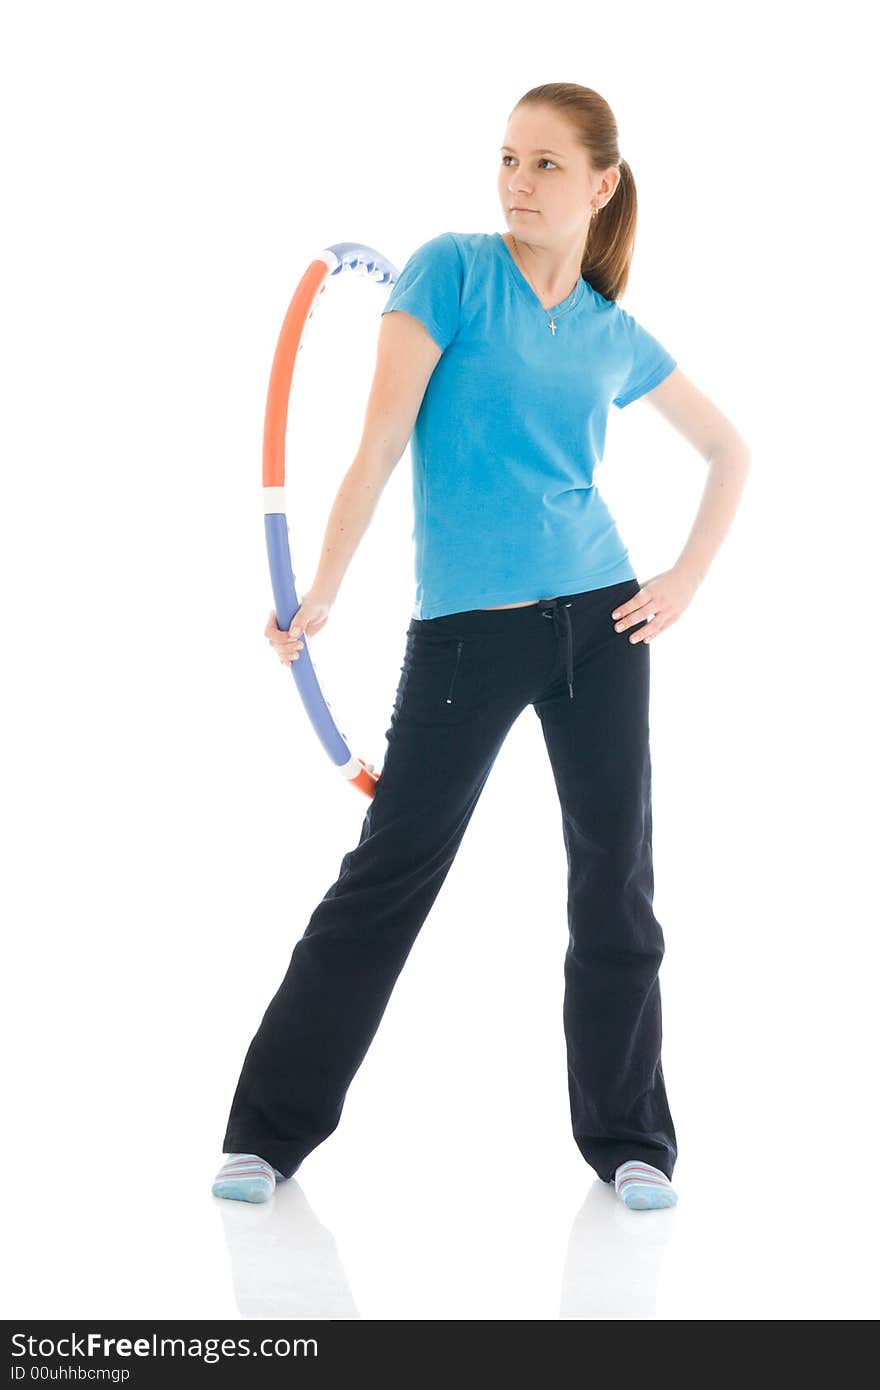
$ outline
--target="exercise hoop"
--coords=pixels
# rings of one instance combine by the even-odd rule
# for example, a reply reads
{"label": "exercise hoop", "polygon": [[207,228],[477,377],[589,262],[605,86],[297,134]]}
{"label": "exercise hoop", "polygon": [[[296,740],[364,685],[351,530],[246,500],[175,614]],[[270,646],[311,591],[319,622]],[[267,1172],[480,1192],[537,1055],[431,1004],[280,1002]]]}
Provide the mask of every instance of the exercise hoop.
{"label": "exercise hoop", "polygon": [[[263,489],[265,533],[277,623],[282,630],[288,630],[300,605],[291,558],[285,498],[285,457],[288,408],[297,357],[302,348],[308,324],[318,306],[329,276],[347,272],[366,276],[383,285],[393,284],[399,273],[392,263],[370,247],[356,242],[340,242],[323,250],[309,263],[290,302],[282,326],[272,364],[265,415],[263,446]],[[313,728],[330,759],[352,785],[372,798],[379,776],[362,759],[352,754],[345,735],[339,730],[321,686],[311,658],[306,633],[302,633],[303,647],[298,660],[290,662],[293,678]]]}

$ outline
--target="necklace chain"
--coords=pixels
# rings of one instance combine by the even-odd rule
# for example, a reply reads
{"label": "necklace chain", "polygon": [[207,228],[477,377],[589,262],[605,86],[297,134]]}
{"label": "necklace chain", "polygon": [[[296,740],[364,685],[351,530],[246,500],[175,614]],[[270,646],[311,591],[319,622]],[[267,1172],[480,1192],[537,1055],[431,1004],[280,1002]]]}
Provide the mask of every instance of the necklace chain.
{"label": "necklace chain", "polygon": [[[582,283],[580,282],[576,285],[567,305],[564,309],[560,310],[558,314],[551,314],[548,320],[548,325],[554,337],[556,333],[556,324],[555,319],[570,311],[574,306],[574,301],[580,289],[582,289]],[[515,235],[511,233],[518,256],[519,254],[518,244]],[[548,312],[545,308],[544,312]]]}

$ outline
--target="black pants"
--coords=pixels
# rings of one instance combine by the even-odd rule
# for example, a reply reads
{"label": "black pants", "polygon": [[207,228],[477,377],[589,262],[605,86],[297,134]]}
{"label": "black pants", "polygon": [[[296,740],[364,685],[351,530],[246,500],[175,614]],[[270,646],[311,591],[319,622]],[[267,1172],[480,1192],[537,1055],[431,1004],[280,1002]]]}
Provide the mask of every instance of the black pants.
{"label": "black pants", "polygon": [[530,703],[540,719],[560,801],[568,867],[568,944],[564,962],[564,1022],[573,1135],[584,1159],[609,1183],[618,1164],[632,1158],[650,1161],[670,1178],[678,1150],[661,1067],[661,1004],[658,972],[664,952],[664,936],[653,911],[651,772],[649,745],[649,647],[615,631],[611,612],[641,587],[631,580],[514,609],[472,610],[410,623],[381,775],[364,818],[358,845],[343,856],[339,876],[315,909],[248,1050],[231,1109],[222,1151],[257,1153],[289,1177],[315,1147],[336,1130],[349,1086],[377,1030],[399,973],[447,875],[491,768],[513,722]]}

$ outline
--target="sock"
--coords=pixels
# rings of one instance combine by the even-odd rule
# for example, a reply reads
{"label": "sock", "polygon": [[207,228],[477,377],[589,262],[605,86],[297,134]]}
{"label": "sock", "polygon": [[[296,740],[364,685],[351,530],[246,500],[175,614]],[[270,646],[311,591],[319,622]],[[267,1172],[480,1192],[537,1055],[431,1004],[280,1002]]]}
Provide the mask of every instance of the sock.
{"label": "sock", "polygon": [[283,1178],[283,1174],[257,1155],[235,1153],[224,1156],[225,1160],[212,1186],[212,1194],[218,1197],[259,1203],[267,1201],[275,1191],[276,1177]]}
{"label": "sock", "polygon": [[615,1173],[614,1182],[615,1190],[628,1208],[638,1210],[662,1208],[675,1205],[678,1199],[668,1177],[659,1169],[644,1161],[633,1159],[619,1165]]}

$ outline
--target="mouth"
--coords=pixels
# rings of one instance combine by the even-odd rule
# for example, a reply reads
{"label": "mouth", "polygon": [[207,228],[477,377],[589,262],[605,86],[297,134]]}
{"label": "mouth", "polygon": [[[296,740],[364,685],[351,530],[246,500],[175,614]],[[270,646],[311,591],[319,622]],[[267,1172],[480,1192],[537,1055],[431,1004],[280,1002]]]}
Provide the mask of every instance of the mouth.
{"label": "mouth", "polygon": [[519,207],[513,207],[509,210],[512,212],[521,213],[535,213],[537,210]]}

